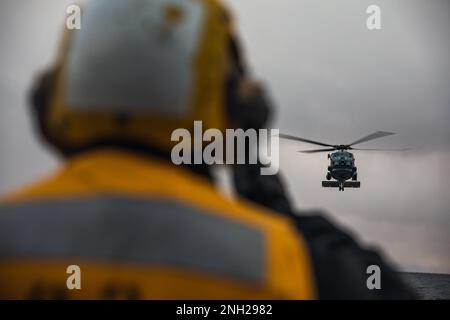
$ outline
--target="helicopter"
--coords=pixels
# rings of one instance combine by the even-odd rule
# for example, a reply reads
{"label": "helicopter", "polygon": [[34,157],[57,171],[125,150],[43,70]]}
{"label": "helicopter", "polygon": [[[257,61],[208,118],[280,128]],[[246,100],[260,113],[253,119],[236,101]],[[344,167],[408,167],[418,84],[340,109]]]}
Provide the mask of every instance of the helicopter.
{"label": "helicopter", "polygon": [[358,174],[354,155],[347,150],[370,151],[404,151],[409,150],[408,148],[400,149],[376,149],[354,148],[355,145],[372,140],[395,134],[392,132],[378,131],[361,138],[349,144],[334,145],[294,136],[285,134],[279,134],[280,138],[308,143],[321,146],[325,148],[310,150],[303,150],[298,152],[313,154],[311,153],[332,152],[327,155],[330,162],[326,176],[326,181],[322,181],[322,187],[339,188],[339,191],[344,191],[345,187],[352,188],[360,188],[360,181],[358,181]]}

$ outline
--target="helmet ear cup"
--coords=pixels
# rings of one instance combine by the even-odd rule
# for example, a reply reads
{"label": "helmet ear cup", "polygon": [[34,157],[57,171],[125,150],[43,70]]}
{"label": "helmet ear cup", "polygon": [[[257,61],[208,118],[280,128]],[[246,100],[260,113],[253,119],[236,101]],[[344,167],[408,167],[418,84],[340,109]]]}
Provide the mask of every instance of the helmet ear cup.
{"label": "helmet ear cup", "polygon": [[43,131],[45,126],[45,121],[48,110],[50,94],[50,78],[51,76],[49,71],[39,78],[39,80],[35,84],[31,92],[30,99],[33,114],[36,118],[38,127],[40,131]]}
{"label": "helmet ear cup", "polygon": [[226,101],[225,101],[228,125],[232,127],[240,127],[239,114],[238,116],[239,111],[239,107],[238,103],[239,99],[239,78],[235,75],[230,75],[226,80],[226,86],[225,90],[226,94],[225,97]]}
{"label": "helmet ear cup", "polygon": [[[245,130],[250,129],[262,129],[266,126],[271,116],[271,104],[262,87],[255,83],[250,82],[241,78],[235,76],[228,79],[227,89],[227,111],[230,124],[234,127],[241,128]],[[251,85],[253,88],[250,93],[243,93],[242,87]]]}
{"label": "helmet ear cup", "polygon": [[[271,115],[271,104],[262,87],[255,82],[248,80],[246,67],[242,57],[240,47],[236,37],[232,35],[229,40],[229,51],[231,63],[231,71],[226,81],[226,103],[229,123],[234,127],[245,129],[260,129],[265,127]],[[242,90],[246,87],[251,87],[253,90]]]}
{"label": "helmet ear cup", "polygon": [[32,90],[31,89],[30,100],[31,110],[33,115],[35,118],[35,125],[39,132],[42,138],[55,147],[64,153],[64,149],[59,146],[50,132],[48,125],[48,118],[50,110],[50,106],[56,72],[55,70],[51,70],[44,73],[36,82]]}

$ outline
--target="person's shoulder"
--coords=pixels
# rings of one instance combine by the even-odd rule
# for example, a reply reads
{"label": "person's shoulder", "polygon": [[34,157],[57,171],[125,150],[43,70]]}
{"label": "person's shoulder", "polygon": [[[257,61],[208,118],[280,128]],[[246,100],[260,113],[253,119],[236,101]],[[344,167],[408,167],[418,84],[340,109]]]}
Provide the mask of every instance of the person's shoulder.
{"label": "person's shoulder", "polygon": [[230,210],[227,211],[230,218],[239,220],[242,223],[259,230],[264,239],[267,260],[271,271],[269,276],[274,286],[282,285],[284,289],[288,288],[290,292],[290,296],[296,299],[313,299],[317,297],[317,286],[314,276],[314,265],[309,251],[308,244],[303,235],[296,227],[295,223],[290,217],[241,199],[230,202]]}
{"label": "person's shoulder", "polygon": [[225,196],[213,186],[204,186],[199,186],[199,189],[203,189],[201,193],[206,197],[202,197],[202,201],[197,201],[191,198],[190,201],[195,201],[195,205],[206,207],[218,215],[227,217],[232,220],[239,221],[245,224],[252,225],[256,228],[270,229],[278,233],[298,234],[295,230],[295,225],[291,219],[267,208],[246,200],[239,197],[232,198]]}
{"label": "person's shoulder", "polygon": [[19,187],[12,190],[8,191],[0,196],[0,205],[6,205],[32,201],[51,194],[58,190],[58,183],[60,171],[56,171],[44,177]]}

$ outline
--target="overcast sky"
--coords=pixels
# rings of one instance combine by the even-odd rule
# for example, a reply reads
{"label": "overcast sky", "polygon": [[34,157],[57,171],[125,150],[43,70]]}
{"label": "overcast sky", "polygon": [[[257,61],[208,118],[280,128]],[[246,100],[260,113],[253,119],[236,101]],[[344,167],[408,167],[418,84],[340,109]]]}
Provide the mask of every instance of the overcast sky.
{"label": "overcast sky", "polygon": [[[368,147],[413,147],[412,151],[401,153],[356,153],[361,189],[342,192],[320,188],[328,165],[326,154],[306,155],[296,152],[313,146],[285,141],[281,145],[281,166],[292,197],[299,208],[323,208],[332,217],[367,241],[383,248],[390,258],[408,271],[450,272],[450,125],[450,42],[450,0],[398,0],[394,1],[364,0],[319,1],[314,0],[228,0],[237,19],[237,27],[245,46],[247,58],[254,76],[264,82],[270,90],[277,107],[277,117],[272,126],[283,132],[332,143],[346,143],[377,130],[393,131],[399,134],[364,144]],[[77,1],[45,0],[1,0],[0,5],[0,161],[0,193],[19,186],[45,174],[57,167],[57,159],[34,137],[27,111],[26,94],[35,75],[53,60],[64,19],[66,5]],[[366,28],[366,9],[372,3],[381,7],[382,30],[370,31]]]}

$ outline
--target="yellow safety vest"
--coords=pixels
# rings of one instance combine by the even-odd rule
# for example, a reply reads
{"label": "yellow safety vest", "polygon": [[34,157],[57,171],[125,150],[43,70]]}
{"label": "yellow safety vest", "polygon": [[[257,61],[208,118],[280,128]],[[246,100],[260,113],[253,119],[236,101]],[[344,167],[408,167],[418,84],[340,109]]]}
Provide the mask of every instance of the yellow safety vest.
{"label": "yellow safety vest", "polygon": [[[21,191],[8,196],[0,204],[0,299],[46,298],[51,299],[312,299],[316,297],[311,262],[304,240],[287,218],[258,207],[226,199],[206,180],[186,170],[158,160],[146,158],[134,153],[109,149],[88,152],[71,159],[66,166],[55,175]],[[67,267],[73,265],[80,266],[81,289],[69,290]]]}

